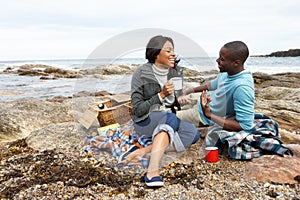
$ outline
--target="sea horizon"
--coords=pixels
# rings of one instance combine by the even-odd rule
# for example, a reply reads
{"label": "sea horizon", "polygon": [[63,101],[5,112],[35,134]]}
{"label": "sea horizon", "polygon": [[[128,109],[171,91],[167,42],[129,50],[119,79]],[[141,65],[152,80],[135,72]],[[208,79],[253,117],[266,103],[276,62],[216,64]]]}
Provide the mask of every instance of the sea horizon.
{"label": "sea horizon", "polygon": [[[0,71],[2,71],[8,67],[16,67],[28,64],[39,65],[46,65],[59,68],[70,70],[78,70],[83,69],[86,67],[113,65],[139,65],[148,61],[143,58],[128,58],[107,58],[91,59],[75,58],[66,59],[68,58],[60,59],[32,59],[12,60],[8,60],[0,61]],[[250,56],[247,60],[244,67],[249,69],[253,72],[261,72],[269,74],[281,73],[290,72],[300,72],[300,61],[299,57],[270,57]],[[217,69],[217,65],[215,61],[218,57],[211,57],[189,57],[181,58],[180,65],[184,67],[191,68],[201,71],[207,71]]]}

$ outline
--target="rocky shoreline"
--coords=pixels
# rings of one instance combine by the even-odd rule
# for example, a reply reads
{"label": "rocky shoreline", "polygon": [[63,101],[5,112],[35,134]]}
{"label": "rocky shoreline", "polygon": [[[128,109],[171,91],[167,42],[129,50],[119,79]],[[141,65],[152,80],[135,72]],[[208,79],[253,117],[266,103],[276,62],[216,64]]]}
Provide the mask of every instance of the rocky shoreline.
{"label": "rocky shoreline", "polygon": [[[121,170],[116,169],[116,161],[107,151],[100,155],[95,155],[81,152],[83,139],[89,134],[93,134],[99,126],[96,120],[88,130],[77,122],[78,117],[87,107],[88,103],[95,99],[95,94],[82,93],[72,97],[58,97],[44,101],[33,98],[4,103],[0,103],[0,137],[1,141],[0,184],[0,197],[4,199],[134,199],[292,199],[300,199],[300,158],[300,73],[290,73],[270,75],[259,73],[254,74],[256,94],[255,108],[257,112],[263,113],[278,121],[282,140],[294,150],[295,156],[291,158],[284,158],[273,155],[267,155],[251,161],[238,161],[230,159],[225,155],[220,156],[220,161],[216,163],[208,163],[204,162],[203,140],[201,140],[182,155],[170,155],[172,160],[164,164],[162,172],[166,186],[155,190],[147,188],[141,180],[144,170],[139,167]],[[79,72],[67,72],[64,77],[76,74],[76,76],[105,78],[109,74],[131,73],[135,66],[118,66],[120,67],[106,69],[106,76],[96,68]],[[202,75],[192,71],[185,71],[185,82],[202,82],[206,80],[198,77]],[[40,76],[61,78],[52,73],[48,73]],[[27,69],[40,70],[39,66],[32,66]],[[97,92],[97,96],[109,95],[105,92]],[[2,73],[10,73],[18,71],[12,69]],[[209,72],[212,76],[216,73]],[[277,173],[280,168],[281,173]]]}
{"label": "rocky shoreline", "polygon": [[279,51],[273,52],[267,55],[260,55],[254,57],[299,57],[300,55],[300,49],[290,49],[286,51]]}

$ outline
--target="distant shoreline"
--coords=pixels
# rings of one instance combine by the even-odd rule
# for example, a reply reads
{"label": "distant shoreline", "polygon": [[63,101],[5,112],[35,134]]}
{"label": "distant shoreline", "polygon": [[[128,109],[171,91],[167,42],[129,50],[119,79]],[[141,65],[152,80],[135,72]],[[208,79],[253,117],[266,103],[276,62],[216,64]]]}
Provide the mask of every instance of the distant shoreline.
{"label": "distant shoreline", "polygon": [[296,57],[300,56],[300,49],[290,49],[287,51],[280,51],[272,52],[271,54],[263,55],[252,55],[249,57]]}

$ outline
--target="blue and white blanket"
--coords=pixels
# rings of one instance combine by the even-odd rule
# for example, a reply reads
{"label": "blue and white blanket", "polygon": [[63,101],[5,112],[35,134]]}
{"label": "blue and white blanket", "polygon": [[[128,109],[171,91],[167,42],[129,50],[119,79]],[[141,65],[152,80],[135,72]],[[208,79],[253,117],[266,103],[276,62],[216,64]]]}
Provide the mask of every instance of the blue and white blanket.
{"label": "blue and white blanket", "polygon": [[205,140],[207,146],[217,146],[222,148],[223,146],[228,144],[228,153],[231,158],[235,159],[248,160],[254,158],[259,157],[266,154],[277,154],[282,156],[287,155],[293,155],[293,153],[281,140],[278,130],[278,123],[270,118],[262,114],[255,114],[254,126],[249,131],[232,132],[224,130],[219,126],[214,126],[208,133]]}
{"label": "blue and white blanket", "polygon": [[[143,137],[137,137],[134,131],[133,122],[131,119],[129,122],[121,126],[114,127],[112,128],[108,128],[102,131],[99,131],[102,129],[98,129],[98,135],[91,135],[87,136],[84,142],[83,149],[84,152],[88,152],[90,151],[96,154],[101,153],[101,151],[110,151],[115,158],[118,159],[120,155],[127,151],[131,146],[135,145],[141,148],[150,145],[152,142],[152,138]],[[147,154],[145,157],[138,157],[138,162],[134,164],[139,164],[146,168],[149,163],[149,159]],[[131,165],[135,163],[130,163],[127,165]]]}

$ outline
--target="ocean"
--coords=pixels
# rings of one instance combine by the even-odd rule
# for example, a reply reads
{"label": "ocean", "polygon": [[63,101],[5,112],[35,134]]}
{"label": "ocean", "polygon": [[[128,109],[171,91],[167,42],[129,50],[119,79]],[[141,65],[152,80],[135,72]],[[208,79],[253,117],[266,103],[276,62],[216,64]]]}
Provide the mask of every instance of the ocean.
{"label": "ocean", "polygon": [[[110,79],[103,80],[87,78],[75,79],[67,79],[63,78],[54,80],[40,80],[39,77],[25,76],[20,76],[12,74],[0,74],[1,81],[0,86],[0,102],[8,102],[23,98],[32,97],[42,99],[47,99],[56,96],[71,96],[77,92],[84,91],[94,92],[104,90],[115,94],[130,91],[130,75],[120,75],[118,76],[112,75]],[[119,58],[117,59],[99,59],[95,60],[77,59],[45,60],[28,60],[6,61],[0,61],[0,72],[4,70],[8,67],[15,67],[27,64],[42,64],[64,69],[73,70],[78,70],[98,66],[105,66],[110,64],[119,65],[138,65],[146,62],[146,60],[141,58]],[[261,72],[269,74],[292,72],[300,72],[300,57],[249,57],[245,65],[245,67],[249,69],[253,72]],[[217,70],[216,58],[210,57],[195,57],[193,58],[181,58],[180,65],[192,69],[199,71],[204,71]]]}

